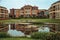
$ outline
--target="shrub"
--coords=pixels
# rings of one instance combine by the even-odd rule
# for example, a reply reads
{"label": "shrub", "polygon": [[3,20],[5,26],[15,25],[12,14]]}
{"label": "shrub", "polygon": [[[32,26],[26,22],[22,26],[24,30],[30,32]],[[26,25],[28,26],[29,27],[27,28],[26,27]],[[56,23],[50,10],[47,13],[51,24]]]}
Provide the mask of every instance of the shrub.
{"label": "shrub", "polygon": [[5,38],[10,37],[6,32],[0,32],[0,38]]}
{"label": "shrub", "polygon": [[45,33],[41,32],[35,32],[37,33],[33,33],[31,36],[32,38],[37,39],[41,39],[45,40],[46,37],[48,33],[44,32]]}
{"label": "shrub", "polygon": [[31,36],[31,38],[44,40],[60,40],[60,33],[59,32],[55,33],[51,32],[47,33],[48,32],[35,32],[37,33],[33,33]]}

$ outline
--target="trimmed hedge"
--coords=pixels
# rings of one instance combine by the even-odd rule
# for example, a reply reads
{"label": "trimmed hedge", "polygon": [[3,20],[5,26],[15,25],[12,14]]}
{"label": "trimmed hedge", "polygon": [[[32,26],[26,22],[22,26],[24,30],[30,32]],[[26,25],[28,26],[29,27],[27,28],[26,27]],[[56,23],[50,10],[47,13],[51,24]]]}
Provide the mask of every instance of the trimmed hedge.
{"label": "trimmed hedge", "polygon": [[0,32],[0,38],[9,38],[10,36],[5,32]]}
{"label": "trimmed hedge", "polygon": [[35,32],[37,33],[33,33],[31,36],[31,38],[36,39],[47,40],[60,40],[60,32],[55,33],[51,32],[47,33],[48,32]]}

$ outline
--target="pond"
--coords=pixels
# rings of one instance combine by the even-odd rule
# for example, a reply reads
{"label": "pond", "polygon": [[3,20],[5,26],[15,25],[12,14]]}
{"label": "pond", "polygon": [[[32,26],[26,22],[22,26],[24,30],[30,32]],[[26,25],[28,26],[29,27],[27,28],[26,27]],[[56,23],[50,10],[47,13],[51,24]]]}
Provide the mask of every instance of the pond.
{"label": "pond", "polygon": [[30,23],[21,23],[19,24],[0,24],[0,32],[6,32],[11,36],[18,36],[16,37],[20,36],[24,36],[29,35],[34,32],[52,32],[59,31],[59,29],[58,29],[60,26],[59,24],[51,23],[47,23],[40,25],[38,23],[38,25]]}
{"label": "pond", "polygon": [[11,36],[18,36],[16,37],[21,36],[25,36],[25,34],[23,32],[15,30],[12,30],[10,25],[9,24],[9,29],[7,33]]}

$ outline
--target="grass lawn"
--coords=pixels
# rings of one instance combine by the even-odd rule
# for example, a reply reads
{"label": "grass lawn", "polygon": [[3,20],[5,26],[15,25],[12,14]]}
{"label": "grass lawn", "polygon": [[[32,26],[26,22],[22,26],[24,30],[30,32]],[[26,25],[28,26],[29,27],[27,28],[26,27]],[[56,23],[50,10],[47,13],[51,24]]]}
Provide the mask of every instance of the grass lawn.
{"label": "grass lawn", "polygon": [[7,20],[0,20],[0,23],[17,23],[24,22],[28,22],[28,20],[31,22],[38,22],[49,23],[60,23],[60,19],[11,19]]}
{"label": "grass lawn", "polygon": [[35,39],[27,38],[0,38],[0,40],[33,40]]}

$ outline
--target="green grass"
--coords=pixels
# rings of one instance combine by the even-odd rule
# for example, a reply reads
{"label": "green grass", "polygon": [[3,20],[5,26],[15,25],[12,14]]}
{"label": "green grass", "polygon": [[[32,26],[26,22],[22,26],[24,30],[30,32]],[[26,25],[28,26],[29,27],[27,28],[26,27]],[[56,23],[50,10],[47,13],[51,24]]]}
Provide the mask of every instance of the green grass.
{"label": "green grass", "polygon": [[60,19],[10,19],[8,20],[0,20],[0,23],[16,23],[25,22],[29,22],[26,20],[30,20],[32,22],[38,22],[49,23],[60,23]]}
{"label": "green grass", "polygon": [[0,38],[0,40],[33,40],[35,39],[27,38]]}

